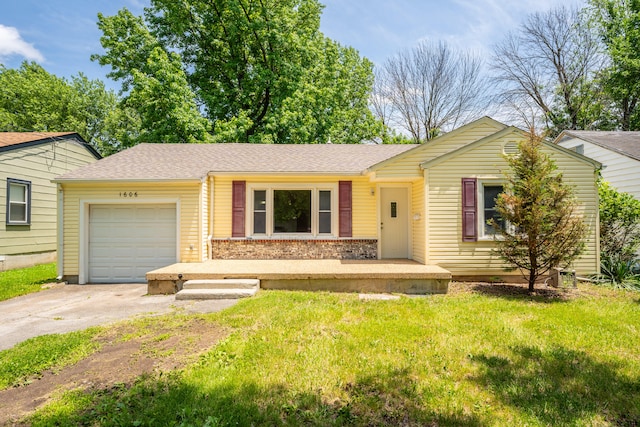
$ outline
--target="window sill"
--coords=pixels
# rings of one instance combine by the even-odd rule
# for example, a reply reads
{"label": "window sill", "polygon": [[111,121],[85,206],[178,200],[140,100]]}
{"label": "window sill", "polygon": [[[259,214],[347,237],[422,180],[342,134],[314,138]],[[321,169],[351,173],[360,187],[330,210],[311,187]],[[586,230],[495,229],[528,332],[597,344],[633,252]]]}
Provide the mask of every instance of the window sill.
{"label": "window sill", "polygon": [[338,238],[333,235],[318,235],[304,234],[281,234],[269,236],[265,235],[258,235],[248,236],[244,239],[251,240],[334,240]]}
{"label": "window sill", "polygon": [[502,240],[504,239],[500,236],[496,236],[490,235],[492,236],[482,236],[477,239],[478,242],[493,242],[497,240]]}

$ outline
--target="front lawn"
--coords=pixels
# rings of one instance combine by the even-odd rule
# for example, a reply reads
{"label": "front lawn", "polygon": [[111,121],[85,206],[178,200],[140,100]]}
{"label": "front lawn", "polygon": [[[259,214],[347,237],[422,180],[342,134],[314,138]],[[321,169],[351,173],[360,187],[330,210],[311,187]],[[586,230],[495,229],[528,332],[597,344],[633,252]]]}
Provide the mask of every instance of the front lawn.
{"label": "front lawn", "polygon": [[[489,286],[462,286],[462,291],[423,298],[404,297],[397,301],[360,301],[355,294],[343,294],[265,291],[222,312],[206,316],[207,320],[233,332],[184,370],[143,377],[134,383],[83,391],[72,391],[39,412],[28,421],[34,425],[213,425],[407,425],[461,426],[638,425],[640,421],[640,304],[638,293],[615,292],[585,285],[576,298],[531,297],[521,294],[494,294]],[[157,318],[157,322],[171,322],[170,318]]]}
{"label": "front lawn", "polygon": [[0,272],[0,301],[31,293],[36,292],[42,289],[42,285],[51,282],[55,282],[56,278],[56,263],[49,263],[27,268],[9,270]]}

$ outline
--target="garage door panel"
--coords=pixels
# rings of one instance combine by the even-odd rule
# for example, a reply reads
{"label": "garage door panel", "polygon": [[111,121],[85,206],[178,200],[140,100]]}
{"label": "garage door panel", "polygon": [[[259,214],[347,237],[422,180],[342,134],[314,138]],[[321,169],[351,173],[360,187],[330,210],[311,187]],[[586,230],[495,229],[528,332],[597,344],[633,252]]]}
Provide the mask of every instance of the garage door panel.
{"label": "garage door panel", "polygon": [[89,256],[89,281],[95,283],[136,282],[144,282],[147,272],[176,262],[176,205],[90,205]]}
{"label": "garage door panel", "polygon": [[153,208],[149,207],[147,208],[141,208],[136,210],[136,218],[139,219],[154,221],[163,221],[173,219],[175,218],[175,208]]}

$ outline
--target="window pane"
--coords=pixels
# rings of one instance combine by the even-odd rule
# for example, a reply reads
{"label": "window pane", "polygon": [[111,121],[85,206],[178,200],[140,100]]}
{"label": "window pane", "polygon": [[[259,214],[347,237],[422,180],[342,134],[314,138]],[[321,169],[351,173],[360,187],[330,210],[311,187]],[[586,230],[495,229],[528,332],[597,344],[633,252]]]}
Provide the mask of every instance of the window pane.
{"label": "window pane", "polygon": [[319,200],[320,198],[319,209],[321,211],[330,211],[331,209],[331,191],[319,191]]}
{"label": "window pane", "polygon": [[[493,211],[485,211],[485,221],[487,222],[494,219],[500,228],[504,228],[504,220],[498,216],[497,212]],[[495,227],[491,225],[486,223],[485,226],[485,235],[490,235],[495,234],[499,231]]]}
{"label": "window pane", "polygon": [[503,186],[484,186],[484,209],[491,209],[495,207],[495,200],[499,194],[503,191]]}
{"label": "window pane", "polygon": [[256,190],[258,191],[254,191],[254,211],[265,211],[266,209],[266,190]]}
{"label": "window pane", "polygon": [[26,201],[26,187],[25,185],[17,184],[10,184],[10,201],[13,202],[18,202],[25,203]]}
{"label": "window pane", "polygon": [[311,233],[311,190],[274,190],[273,218],[274,222],[274,233]]}
{"label": "window pane", "polygon": [[254,212],[254,216],[253,233],[260,234],[265,234],[266,232],[266,212]]}
{"label": "window pane", "polygon": [[331,213],[329,212],[320,212],[319,215],[319,233],[327,234],[331,233]]}
{"label": "window pane", "polygon": [[254,190],[253,221],[253,233],[258,234],[266,234],[266,190]]}
{"label": "window pane", "polygon": [[26,204],[10,204],[10,211],[9,220],[12,222],[26,222],[27,218],[26,217]]}
{"label": "window pane", "polygon": [[502,227],[504,226],[504,221],[499,216],[495,208],[497,196],[503,192],[503,186],[483,186],[484,212],[484,235],[492,235],[497,233],[496,228],[488,223],[489,221],[494,220]]}

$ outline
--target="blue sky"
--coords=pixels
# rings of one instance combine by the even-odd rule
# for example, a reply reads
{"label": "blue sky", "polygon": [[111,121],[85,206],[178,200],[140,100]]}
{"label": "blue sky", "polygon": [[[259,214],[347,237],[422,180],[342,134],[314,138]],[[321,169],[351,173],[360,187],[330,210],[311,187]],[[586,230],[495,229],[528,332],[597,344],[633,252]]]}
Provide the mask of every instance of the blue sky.
{"label": "blue sky", "polygon": [[[359,50],[361,54],[379,65],[397,52],[413,47],[422,40],[444,40],[454,46],[471,49],[483,55],[490,53],[492,44],[501,40],[508,31],[514,29],[530,13],[546,10],[555,5],[568,3],[561,0],[322,0],[325,6],[320,29],[329,37]],[[23,60],[33,60],[39,63],[49,72],[61,77],[69,77],[82,72],[91,79],[99,78],[106,81],[108,87],[118,89],[118,84],[108,82],[105,76],[109,70],[90,60],[91,54],[103,52],[98,39],[101,34],[96,25],[98,11],[111,16],[124,6],[136,14],[141,14],[147,0],[10,0],[0,5],[0,63],[9,68],[18,68]],[[583,4],[582,0],[576,0],[576,4]]]}

